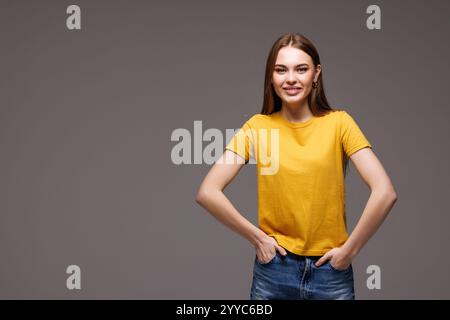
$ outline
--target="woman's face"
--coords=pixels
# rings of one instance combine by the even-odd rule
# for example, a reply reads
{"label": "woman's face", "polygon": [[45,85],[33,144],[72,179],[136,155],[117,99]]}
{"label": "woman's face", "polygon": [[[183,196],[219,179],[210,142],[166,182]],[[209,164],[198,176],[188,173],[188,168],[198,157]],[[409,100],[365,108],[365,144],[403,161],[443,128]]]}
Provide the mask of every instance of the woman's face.
{"label": "woman's face", "polygon": [[317,81],[322,67],[319,65],[315,69],[311,57],[303,51],[299,49],[288,46],[280,49],[275,63],[272,81],[273,86],[275,91],[285,104],[294,105],[302,101],[307,98],[312,89],[313,81]]}

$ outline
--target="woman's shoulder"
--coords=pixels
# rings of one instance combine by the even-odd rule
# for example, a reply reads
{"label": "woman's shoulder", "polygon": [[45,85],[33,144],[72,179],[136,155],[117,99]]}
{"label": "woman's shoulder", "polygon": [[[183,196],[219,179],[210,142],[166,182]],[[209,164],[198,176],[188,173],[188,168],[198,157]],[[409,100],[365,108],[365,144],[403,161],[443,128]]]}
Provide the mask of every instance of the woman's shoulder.
{"label": "woman's shoulder", "polygon": [[325,115],[328,116],[335,117],[339,117],[346,112],[345,109],[340,108],[336,107],[332,109],[328,111],[329,112]]}
{"label": "woman's shoulder", "polygon": [[246,122],[251,126],[253,127],[257,127],[261,125],[266,124],[267,122],[272,120],[272,115],[263,114],[259,113],[254,113],[256,114],[251,115]]}
{"label": "woman's shoulder", "polygon": [[344,109],[335,109],[336,118],[342,123],[346,124],[344,123],[352,122],[354,121],[354,117],[351,113]]}
{"label": "woman's shoulder", "polygon": [[336,121],[342,121],[342,119],[348,116],[348,114],[346,110],[342,108],[339,108],[335,107],[326,114],[325,116]]}

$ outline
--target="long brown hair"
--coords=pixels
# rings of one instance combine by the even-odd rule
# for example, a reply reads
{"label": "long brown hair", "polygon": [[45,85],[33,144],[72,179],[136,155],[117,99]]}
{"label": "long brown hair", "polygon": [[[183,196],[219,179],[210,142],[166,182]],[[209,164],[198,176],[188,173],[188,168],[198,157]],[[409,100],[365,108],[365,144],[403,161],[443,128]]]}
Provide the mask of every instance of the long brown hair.
{"label": "long brown hair", "polygon": [[[269,115],[280,110],[282,105],[282,100],[276,93],[271,82],[274,70],[275,63],[279,52],[281,48],[289,46],[302,50],[310,56],[315,69],[320,62],[320,58],[317,50],[313,43],[302,34],[294,33],[287,33],[278,38],[273,45],[269,53],[266,64],[264,84],[264,96],[261,114]],[[322,116],[334,111],[339,111],[343,109],[333,108],[330,106],[326,97],[323,82],[323,67],[317,81],[317,87],[312,89],[308,97],[308,102],[311,112],[315,116]],[[348,158],[344,153],[344,176],[346,175],[348,164]]]}

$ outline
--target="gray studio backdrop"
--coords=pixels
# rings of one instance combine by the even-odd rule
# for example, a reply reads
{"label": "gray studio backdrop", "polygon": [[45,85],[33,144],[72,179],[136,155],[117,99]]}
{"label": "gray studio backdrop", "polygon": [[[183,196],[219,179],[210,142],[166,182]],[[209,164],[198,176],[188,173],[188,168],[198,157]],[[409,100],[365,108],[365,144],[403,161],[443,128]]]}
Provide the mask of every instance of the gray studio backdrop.
{"label": "gray studio backdrop", "polygon": [[[354,261],[357,299],[450,299],[449,210],[450,175],[448,142],[449,132],[449,44],[448,39],[450,2],[446,1],[130,1],[0,1],[0,9],[0,298],[125,299],[248,299],[255,251],[250,243],[222,225],[194,202],[197,188],[210,167],[208,163],[175,165],[170,154],[175,144],[170,135],[178,128],[184,128],[194,135],[194,121],[202,121],[202,129],[236,129],[261,109],[265,60],[272,43],[284,32],[301,32],[314,42],[321,56],[326,93],[332,105],[344,108],[357,120],[394,183],[399,199],[387,220]],[[244,168],[225,192],[238,210],[252,222],[257,224],[256,172],[254,164]],[[346,182],[349,228],[353,228],[365,205],[370,192],[352,164]],[[66,7],[76,3],[81,9],[81,30],[68,30]],[[368,30],[366,8],[373,3],[381,8],[381,30]],[[370,290],[366,285],[368,266],[380,266],[382,288]],[[81,290],[67,288],[68,267],[74,265],[81,269]]]}

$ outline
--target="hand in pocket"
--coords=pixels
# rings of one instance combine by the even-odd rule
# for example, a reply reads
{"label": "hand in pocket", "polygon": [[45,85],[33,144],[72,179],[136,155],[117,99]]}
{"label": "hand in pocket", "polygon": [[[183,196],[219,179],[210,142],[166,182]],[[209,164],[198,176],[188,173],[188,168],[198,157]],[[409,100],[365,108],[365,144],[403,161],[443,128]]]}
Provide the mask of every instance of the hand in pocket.
{"label": "hand in pocket", "polygon": [[256,246],[255,246],[257,258],[260,263],[263,264],[269,263],[273,259],[275,258],[277,249],[281,255],[285,256],[287,253],[284,248],[280,246],[274,238],[269,236],[267,236],[263,238],[263,240]]}

